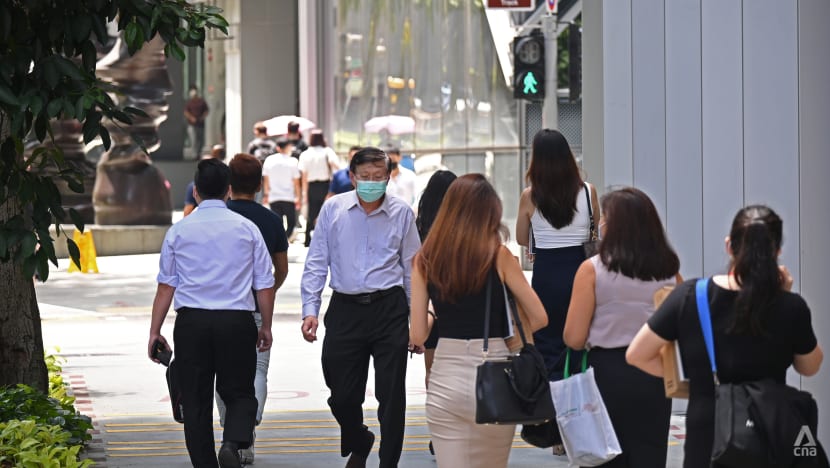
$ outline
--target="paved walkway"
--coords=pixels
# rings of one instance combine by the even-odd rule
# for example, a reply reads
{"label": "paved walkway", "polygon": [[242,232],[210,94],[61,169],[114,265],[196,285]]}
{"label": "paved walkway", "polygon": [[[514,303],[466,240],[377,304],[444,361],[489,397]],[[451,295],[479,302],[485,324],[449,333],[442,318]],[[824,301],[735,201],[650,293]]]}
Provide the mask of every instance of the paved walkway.
{"label": "paved walkway", "polygon": [[[79,408],[94,419],[96,432],[89,456],[105,467],[190,467],[186,453],[182,429],[171,417],[162,368],[146,359],[146,342],[159,255],[140,255],[116,257],[99,257],[98,262],[101,273],[93,276],[66,272],[67,262],[62,260],[46,284],[39,284],[36,289],[43,319],[44,344],[48,351],[57,347],[67,360],[64,370],[78,399]],[[300,314],[299,287],[305,250],[300,244],[293,244],[289,251],[289,277],[277,297],[277,314],[274,326],[275,345],[269,371],[269,395],[264,422],[258,430],[256,466],[302,467],[307,468],[341,466],[346,463],[339,455],[338,429],[326,405],[327,392],[319,365],[320,342],[311,345],[303,341],[299,332]],[[405,446],[401,461],[401,468],[435,467],[435,461],[427,449],[429,436],[423,412],[425,397],[422,360],[417,356],[410,361],[407,378],[408,408]],[[554,457],[549,451],[531,447],[516,437],[510,459],[510,467],[567,467],[565,457]],[[681,467],[684,418],[678,414],[672,418],[672,429],[667,440],[669,451],[668,467]],[[376,428],[373,379],[370,373],[365,409],[367,424]],[[172,339],[173,313],[169,315],[163,330],[164,335]],[[371,456],[368,467],[378,466],[377,456]],[[324,293],[324,307],[329,295]],[[217,439],[221,436],[217,425]]]}

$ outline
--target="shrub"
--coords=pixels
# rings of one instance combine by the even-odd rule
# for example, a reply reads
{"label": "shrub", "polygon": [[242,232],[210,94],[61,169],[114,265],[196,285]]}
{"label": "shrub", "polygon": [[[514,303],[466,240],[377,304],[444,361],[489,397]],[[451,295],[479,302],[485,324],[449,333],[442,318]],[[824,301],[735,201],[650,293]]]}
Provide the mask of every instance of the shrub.
{"label": "shrub", "polygon": [[[44,358],[48,373],[49,383],[49,396],[58,400],[63,406],[74,405],[75,397],[67,395],[67,384],[64,380],[62,374],[62,364],[66,361],[62,357],[52,354],[47,354]],[[59,348],[55,348],[55,352],[60,352]]]}
{"label": "shrub", "polygon": [[71,402],[65,403],[44,394],[26,385],[19,384],[15,387],[7,387],[0,390],[0,421],[21,420],[31,420],[42,425],[51,425],[58,426],[68,433],[67,445],[82,445],[92,437],[88,432],[92,427],[90,418],[77,412]]}
{"label": "shrub", "polygon": [[82,445],[70,445],[70,433],[59,426],[40,424],[32,420],[15,420],[0,423],[0,467],[49,468],[86,468],[94,463],[90,460],[78,461],[78,455]]}

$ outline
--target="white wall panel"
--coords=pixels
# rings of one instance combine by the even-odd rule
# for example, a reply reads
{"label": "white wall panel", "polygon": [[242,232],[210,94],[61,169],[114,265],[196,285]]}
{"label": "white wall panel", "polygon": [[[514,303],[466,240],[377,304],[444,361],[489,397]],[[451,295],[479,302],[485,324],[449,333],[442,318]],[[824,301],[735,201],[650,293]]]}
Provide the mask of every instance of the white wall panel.
{"label": "white wall panel", "polygon": [[733,216],[743,204],[743,117],[742,2],[738,0],[702,0],[701,18],[702,48],[701,78],[702,82],[703,214],[703,234],[704,274],[711,274],[724,271],[727,263],[723,239],[727,235]]}
{"label": "white wall panel", "polygon": [[771,206],[784,220],[784,241],[782,261],[792,269],[797,283],[799,246],[798,231],[799,221],[798,184],[798,80],[797,9],[795,3],[772,0],[752,0],[751,7],[746,2],[743,10],[744,118],[744,196],[746,204],[762,203]]}
{"label": "white wall panel", "polygon": [[[830,210],[827,206],[830,195],[830,117],[830,93],[827,88],[830,81],[830,55],[828,48],[830,33],[826,23],[830,15],[830,3],[825,0],[800,0],[798,4],[798,79],[800,174],[800,253],[801,293],[811,307],[813,326],[820,344],[827,354],[830,344],[830,291],[827,284],[830,277],[830,248],[827,243],[830,230]],[[830,446],[830,367],[827,356],[818,376],[803,379],[803,387],[815,395],[819,406],[819,438],[824,447]]]}
{"label": "white wall panel", "polygon": [[604,145],[605,165],[604,175],[606,185],[629,185],[633,184],[632,133],[632,68],[631,45],[631,0],[615,0],[603,2],[603,73],[605,78],[603,83],[605,111],[603,123],[605,141]]}
{"label": "white wall panel", "polygon": [[673,0],[665,3],[665,32],[666,131],[665,135],[666,151],[666,213],[665,222],[669,238],[681,258],[681,271],[684,277],[701,276],[703,271],[702,182],[701,64],[701,0]]}
{"label": "white wall panel", "polygon": [[666,105],[665,86],[665,41],[664,0],[632,0],[632,98],[633,172],[633,183],[649,195],[664,220],[666,212],[666,166],[665,155],[666,151],[665,130]]}

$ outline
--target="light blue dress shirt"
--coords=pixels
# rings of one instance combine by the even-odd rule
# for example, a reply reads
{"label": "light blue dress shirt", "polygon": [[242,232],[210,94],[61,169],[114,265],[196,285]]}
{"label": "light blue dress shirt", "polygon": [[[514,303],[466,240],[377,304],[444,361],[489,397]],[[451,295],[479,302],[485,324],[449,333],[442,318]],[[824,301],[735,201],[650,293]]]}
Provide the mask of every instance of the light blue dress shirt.
{"label": "light blue dress shirt", "polygon": [[254,310],[254,300],[251,289],[260,290],[274,287],[271,259],[261,233],[253,222],[227,208],[224,200],[203,200],[192,214],[170,227],[163,242],[159,263],[158,283],[165,284],[176,288],[174,295],[174,310],[186,307],[214,310]]}
{"label": "light blue dress shirt", "polygon": [[410,298],[412,261],[415,254],[420,247],[420,241],[415,224],[414,213],[406,202],[398,198],[385,196],[381,206],[368,215],[360,205],[355,190],[331,197],[324,204],[320,212],[307,256],[301,285],[302,317],[318,316],[321,305],[321,295],[330,269],[331,273],[330,287],[335,291],[346,294],[363,294],[402,285]]}

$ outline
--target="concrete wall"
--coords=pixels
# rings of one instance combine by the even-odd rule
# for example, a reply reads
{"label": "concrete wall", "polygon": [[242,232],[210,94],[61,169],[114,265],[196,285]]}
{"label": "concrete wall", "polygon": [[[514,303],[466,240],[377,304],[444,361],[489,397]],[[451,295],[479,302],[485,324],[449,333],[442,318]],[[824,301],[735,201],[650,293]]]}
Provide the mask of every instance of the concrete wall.
{"label": "concrete wall", "polygon": [[[827,178],[830,174],[830,95],[825,88],[830,81],[830,33],[821,23],[830,16],[830,2],[819,0],[780,2],[773,0],[584,0],[584,162],[589,178],[598,186],[635,185],[651,195],[667,227],[668,234],[680,255],[685,278],[724,272],[727,262],[723,243],[734,213],[745,204],[762,203],[772,207],[783,217],[785,242],[781,259],[795,276],[794,290],[801,292],[814,311],[813,321],[820,343],[830,347],[830,319],[823,312],[830,307],[830,293],[825,286],[830,275],[830,250],[825,241],[830,228],[830,214],[824,204],[830,197]],[[830,370],[825,369],[816,377],[800,381],[818,397],[822,427],[830,427]],[[820,433],[824,445],[830,444],[829,430]]]}
{"label": "concrete wall", "polygon": [[[830,317],[826,312],[830,307],[830,290],[827,286],[830,275],[830,262],[827,240],[830,229],[830,211],[827,207],[827,202],[830,198],[830,131],[830,93],[827,88],[830,81],[830,55],[827,48],[830,43],[830,30],[826,26],[826,21],[830,16],[830,2],[823,0],[800,0],[797,5],[798,41],[797,67],[798,73],[798,109],[799,197],[801,217],[801,228],[798,233],[800,244],[800,290],[812,308],[813,325],[825,350],[830,349]],[[816,395],[822,395],[818,399],[821,420],[819,436],[824,446],[830,446],[830,362],[826,361],[818,377],[803,379],[803,387]]]}
{"label": "concrete wall", "polygon": [[297,0],[228,0],[226,12],[231,23],[234,39],[228,41],[225,49],[226,71],[226,147],[229,156],[246,149],[248,143],[253,137],[252,129],[255,122],[283,114],[296,114],[298,110],[298,29],[297,25],[298,5]]}

